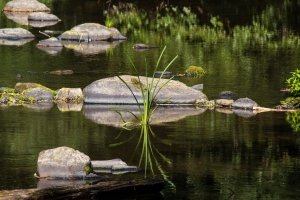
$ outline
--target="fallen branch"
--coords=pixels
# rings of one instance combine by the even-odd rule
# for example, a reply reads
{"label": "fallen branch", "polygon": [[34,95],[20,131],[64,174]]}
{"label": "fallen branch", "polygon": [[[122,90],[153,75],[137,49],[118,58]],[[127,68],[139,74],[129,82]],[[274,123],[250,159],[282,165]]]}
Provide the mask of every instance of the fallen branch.
{"label": "fallen branch", "polygon": [[95,197],[104,196],[110,195],[111,196],[143,194],[150,194],[159,193],[163,189],[164,185],[164,180],[161,178],[156,178],[154,179],[149,179],[126,181],[118,181],[100,182],[94,185],[72,186],[54,187],[50,188],[38,189],[28,189],[8,190],[4,190],[0,191],[0,199],[6,199],[4,200],[13,199],[84,199],[90,199]]}

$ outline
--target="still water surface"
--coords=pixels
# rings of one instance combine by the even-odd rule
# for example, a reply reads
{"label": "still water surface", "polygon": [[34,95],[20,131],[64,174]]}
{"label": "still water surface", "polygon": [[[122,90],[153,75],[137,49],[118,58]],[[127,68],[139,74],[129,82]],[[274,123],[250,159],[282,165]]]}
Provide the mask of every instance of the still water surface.
{"label": "still water surface", "polygon": [[[162,193],[165,199],[297,199],[299,192],[299,166],[300,146],[299,133],[295,132],[286,120],[287,114],[274,112],[261,113],[248,117],[242,117],[230,112],[225,113],[207,109],[198,111],[197,108],[185,108],[191,110],[191,114],[177,119],[171,122],[150,126],[156,135],[149,135],[149,141],[146,145],[152,145],[156,150],[152,157],[154,175],[147,166],[146,177],[165,175],[166,185]],[[239,97],[249,97],[265,108],[278,105],[283,96],[276,91],[285,86],[285,79],[290,76],[289,72],[295,70],[299,64],[299,49],[281,49],[274,51],[267,48],[249,46],[242,50],[236,50],[230,40],[225,40],[216,44],[209,44],[184,40],[165,35],[160,38],[156,33],[150,32],[143,38],[129,32],[127,36],[128,40],[119,44],[112,49],[94,54],[87,54],[83,51],[64,48],[56,54],[50,54],[35,47],[36,43],[45,37],[37,32],[41,29],[28,27],[38,38],[21,46],[12,46],[0,45],[0,86],[14,87],[17,82],[36,82],[53,89],[65,87],[85,87],[97,79],[123,74],[135,74],[125,54],[130,55],[142,74],[146,56],[151,71],[163,47],[167,46],[162,63],[162,67],[178,54],[178,59],[170,69],[173,73],[184,73],[185,69],[191,65],[200,65],[208,72],[204,76],[196,78],[183,77],[178,80],[190,86],[200,83],[204,83],[204,93],[211,99],[216,99],[219,92],[229,90],[236,92]],[[144,176],[145,162],[139,163],[142,153],[142,143],[138,143],[140,136],[139,130],[121,132],[120,128],[102,123],[97,123],[87,115],[85,105],[80,112],[63,112],[55,105],[44,110],[38,110],[27,107],[0,107],[0,165],[2,172],[0,178],[0,189],[33,188],[37,187],[37,180],[32,176],[36,172],[38,153],[43,150],[63,146],[71,147],[89,155],[92,160],[101,160],[119,158],[131,165],[138,165],[143,169],[138,173],[121,175],[116,178],[135,178]],[[80,9],[89,9],[77,1],[69,7],[58,6],[58,1],[54,1],[52,12],[64,20],[50,29],[56,30],[67,30],[80,23],[89,22],[103,23],[103,17],[94,10],[80,15]],[[134,43],[146,43],[161,46],[156,50],[138,52],[132,49]],[[71,75],[51,75],[43,72],[70,68],[75,72]],[[1,12],[0,27],[17,26]],[[86,1],[85,5],[96,6],[95,1]],[[23,74],[21,81],[16,79],[17,74]],[[95,114],[101,117],[106,114],[99,112]],[[182,113],[181,107],[176,108]]]}

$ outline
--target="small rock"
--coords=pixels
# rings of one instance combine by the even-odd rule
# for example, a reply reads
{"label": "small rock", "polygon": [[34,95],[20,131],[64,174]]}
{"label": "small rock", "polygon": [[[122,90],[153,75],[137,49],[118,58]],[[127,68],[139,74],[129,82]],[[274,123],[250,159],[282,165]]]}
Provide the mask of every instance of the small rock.
{"label": "small rock", "polygon": [[237,94],[233,92],[229,91],[223,91],[219,93],[218,96],[223,99],[231,99],[237,96]]}
{"label": "small rock", "polygon": [[218,99],[217,101],[216,99],[216,104],[221,105],[219,106],[229,107],[233,104],[234,100],[230,99]]}
{"label": "small rock", "polygon": [[191,87],[192,88],[196,90],[203,91],[203,84],[198,84]]}
{"label": "small rock", "polygon": [[258,107],[258,104],[252,100],[246,97],[247,98],[242,98],[238,99],[232,104],[232,108],[239,109],[251,109],[252,111],[253,107]]}
{"label": "small rock", "polygon": [[16,78],[19,79],[23,78],[24,77],[20,74],[17,74]]}
{"label": "small rock", "polygon": [[39,41],[38,45],[37,43],[36,46],[39,47],[63,47],[63,45],[57,38],[53,37],[51,37],[51,38]]}

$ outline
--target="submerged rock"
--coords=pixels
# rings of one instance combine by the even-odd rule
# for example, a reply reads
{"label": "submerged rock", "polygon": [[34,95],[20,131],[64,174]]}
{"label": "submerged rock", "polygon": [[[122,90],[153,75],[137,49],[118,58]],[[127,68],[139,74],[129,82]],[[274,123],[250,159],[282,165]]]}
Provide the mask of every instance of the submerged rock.
{"label": "submerged rock", "polygon": [[[123,82],[117,77],[112,77],[108,78],[102,79],[96,81],[85,87],[83,91],[85,98],[85,103],[115,104],[136,104],[135,98],[133,96],[131,92]],[[198,101],[202,99],[208,100],[207,97],[200,91],[195,90],[178,81],[171,80],[164,86],[163,86],[168,79],[161,79],[157,86],[156,91],[162,86],[164,87],[160,90],[155,99],[155,103],[160,104],[164,103],[169,104],[193,104]],[[135,82],[138,81],[137,77],[128,75],[124,75],[120,76],[129,86],[135,95],[138,101],[141,105],[143,103],[141,90],[139,88],[140,84]],[[140,76],[141,85],[146,86],[146,77]],[[154,78],[154,85],[156,85],[158,78]],[[148,78],[149,82],[152,78]],[[168,98],[169,100],[165,102]]]}
{"label": "submerged rock", "polygon": [[138,50],[143,49],[153,49],[158,48],[158,46],[154,46],[143,44],[134,44],[133,48]]}
{"label": "submerged rock", "polygon": [[53,37],[43,40],[39,41],[39,43],[35,45],[38,47],[63,47],[63,45],[57,38]]}
{"label": "submerged rock", "polygon": [[57,148],[45,150],[39,153],[38,161],[37,162],[38,167],[37,171],[40,178],[56,179],[83,179],[86,175],[86,167],[90,165],[90,160],[89,156],[88,156],[83,153],[68,147],[59,147]]}
{"label": "submerged rock", "polygon": [[220,98],[227,99],[232,99],[237,96],[237,94],[233,92],[229,91],[223,91],[218,94],[218,95]]}
{"label": "submerged rock", "polygon": [[51,10],[44,4],[40,3],[36,0],[12,0],[7,3],[3,9],[3,11],[20,12],[38,12],[36,11],[50,12]]}
{"label": "submerged rock", "polygon": [[95,173],[108,173],[117,174],[121,174],[129,172],[136,172],[140,169],[136,166],[129,166],[124,162],[120,159],[113,159],[111,160],[97,160],[91,161],[91,165]]}

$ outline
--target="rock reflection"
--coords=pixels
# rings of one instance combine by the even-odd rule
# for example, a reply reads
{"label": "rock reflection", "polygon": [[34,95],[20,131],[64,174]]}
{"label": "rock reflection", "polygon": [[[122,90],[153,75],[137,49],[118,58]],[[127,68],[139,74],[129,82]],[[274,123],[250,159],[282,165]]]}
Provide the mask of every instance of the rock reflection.
{"label": "rock reflection", "polygon": [[115,48],[115,47],[123,41],[115,41],[111,42],[105,41],[98,41],[84,42],[80,43],[76,41],[62,41],[62,43],[66,48],[73,49],[74,51],[85,55],[90,54],[94,54],[105,53],[107,50]]}
{"label": "rock reflection", "polygon": [[[89,119],[98,124],[111,125],[109,126],[120,127],[126,121],[130,121],[134,119],[132,114],[128,112],[122,112],[123,121],[119,114],[115,111],[112,111],[111,108],[122,108],[126,109],[130,111],[137,116],[139,116],[139,110],[138,106],[134,105],[109,105],[89,104],[85,104],[84,107],[84,113],[85,117]],[[151,118],[150,124],[157,124],[169,122],[177,121],[186,117],[194,115],[198,115],[206,111],[206,108],[196,108],[192,106],[182,106],[184,107],[177,106],[167,107],[158,107]]]}
{"label": "rock reflection", "polygon": [[21,46],[35,39],[33,38],[29,38],[31,39],[15,39],[17,40],[9,39],[0,39],[0,45],[15,46]]}
{"label": "rock reflection", "polygon": [[41,103],[29,104],[24,104],[23,106],[25,107],[33,110],[39,112],[49,111],[53,106],[53,103],[49,102],[39,102]]}
{"label": "rock reflection", "polygon": [[28,25],[28,17],[30,13],[28,12],[10,12],[4,11],[4,13],[8,19],[9,19],[21,25]]}

